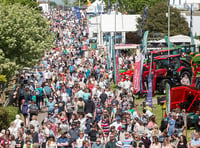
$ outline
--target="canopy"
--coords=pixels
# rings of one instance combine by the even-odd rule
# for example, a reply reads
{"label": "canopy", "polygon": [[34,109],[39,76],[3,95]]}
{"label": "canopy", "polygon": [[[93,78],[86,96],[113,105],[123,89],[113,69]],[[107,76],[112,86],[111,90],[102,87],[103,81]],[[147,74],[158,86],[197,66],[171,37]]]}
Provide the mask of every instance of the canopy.
{"label": "canopy", "polygon": [[105,5],[104,1],[103,4],[101,0],[97,0],[91,4],[86,10],[87,13],[103,13],[104,11],[104,9],[103,9]]}
{"label": "canopy", "polygon": [[[190,36],[182,35],[177,35],[175,36],[171,36],[170,38],[170,42],[173,43],[191,43],[191,37]],[[157,43],[166,43],[165,39],[160,39],[162,40],[154,41],[150,41],[148,42]],[[200,45],[200,41],[196,39],[194,39],[194,41],[196,45]]]}
{"label": "canopy", "polygon": [[137,44],[119,44],[115,45],[115,47],[116,50],[131,49],[136,49],[140,46]]}

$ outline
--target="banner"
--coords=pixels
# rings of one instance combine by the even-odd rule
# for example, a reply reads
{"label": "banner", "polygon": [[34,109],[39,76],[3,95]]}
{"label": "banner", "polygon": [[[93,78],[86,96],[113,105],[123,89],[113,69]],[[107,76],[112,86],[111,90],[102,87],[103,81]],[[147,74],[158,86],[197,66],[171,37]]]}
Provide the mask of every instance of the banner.
{"label": "banner", "polygon": [[193,30],[193,4],[191,4],[190,13],[190,32],[191,40],[191,44],[194,45],[195,43],[194,44]]}
{"label": "banner", "polygon": [[81,19],[81,15],[79,7],[75,6],[74,9],[74,10],[76,13],[77,20],[78,18],[80,20]]}
{"label": "banner", "polygon": [[142,37],[143,27],[146,19],[148,15],[148,9],[147,5],[144,9],[144,12],[142,17],[142,21],[140,22],[138,31],[137,35],[140,37]]}
{"label": "banner", "polygon": [[146,101],[146,105],[151,106],[149,107],[153,107],[152,98],[152,76],[151,71],[148,76],[148,91]]}
{"label": "banner", "polygon": [[119,54],[117,49],[116,53],[117,51],[116,56],[116,73],[117,85],[120,81],[119,68]]}
{"label": "banner", "polygon": [[114,44],[114,40],[112,38],[112,57],[113,61],[114,75],[114,80],[115,84],[117,84],[117,80],[116,69],[116,57]]}
{"label": "banner", "polygon": [[140,80],[141,70],[140,72],[141,68],[141,52],[139,55],[135,57],[134,71],[133,80],[133,93],[135,94],[139,92],[140,90]]}
{"label": "banner", "polygon": [[140,94],[142,94],[143,90],[142,80],[143,66],[144,61],[146,53],[147,53],[147,43],[148,31],[145,31],[144,35],[143,36],[143,40],[141,54],[141,60],[140,69],[141,73],[140,78]]}
{"label": "banner", "polygon": [[142,54],[143,52],[146,56],[147,52],[147,43],[148,31],[146,31],[143,36],[142,50]]}
{"label": "banner", "polygon": [[167,104],[166,108],[167,116],[170,111],[171,105],[171,89],[169,84],[167,82],[166,85],[166,106]]}
{"label": "banner", "polygon": [[151,60],[150,71],[148,77],[148,91],[146,100],[146,104],[151,107],[153,107],[152,98],[152,76],[153,76],[151,72],[152,70],[152,53],[151,56]]}

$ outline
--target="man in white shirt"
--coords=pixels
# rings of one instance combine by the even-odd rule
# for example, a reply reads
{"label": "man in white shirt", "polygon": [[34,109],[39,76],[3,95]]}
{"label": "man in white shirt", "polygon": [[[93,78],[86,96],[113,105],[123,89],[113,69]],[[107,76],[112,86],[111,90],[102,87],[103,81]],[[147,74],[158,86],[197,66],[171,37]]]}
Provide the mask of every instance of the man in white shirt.
{"label": "man in white shirt", "polygon": [[118,128],[122,126],[121,121],[121,117],[118,116],[116,119],[116,121],[111,124],[110,127],[115,126],[115,130],[119,131],[120,129]]}

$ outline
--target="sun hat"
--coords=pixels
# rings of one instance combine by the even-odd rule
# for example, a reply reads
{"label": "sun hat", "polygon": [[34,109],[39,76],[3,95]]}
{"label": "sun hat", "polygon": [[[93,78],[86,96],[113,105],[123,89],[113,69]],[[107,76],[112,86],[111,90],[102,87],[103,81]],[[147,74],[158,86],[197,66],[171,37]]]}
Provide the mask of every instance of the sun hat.
{"label": "sun hat", "polygon": [[118,147],[122,147],[122,143],[123,142],[119,141],[117,142],[116,143],[117,148]]}
{"label": "sun hat", "polygon": [[89,113],[85,115],[87,116],[85,117],[88,117],[92,118],[92,114],[90,113]]}

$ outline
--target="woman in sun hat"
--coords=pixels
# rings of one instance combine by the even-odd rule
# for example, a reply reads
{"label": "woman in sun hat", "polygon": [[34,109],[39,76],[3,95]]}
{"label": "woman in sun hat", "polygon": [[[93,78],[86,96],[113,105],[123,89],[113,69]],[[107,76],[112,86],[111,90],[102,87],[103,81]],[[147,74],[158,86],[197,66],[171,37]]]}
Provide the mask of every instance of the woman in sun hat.
{"label": "woman in sun hat", "polygon": [[121,141],[117,141],[116,144],[116,148],[122,148],[122,142]]}

